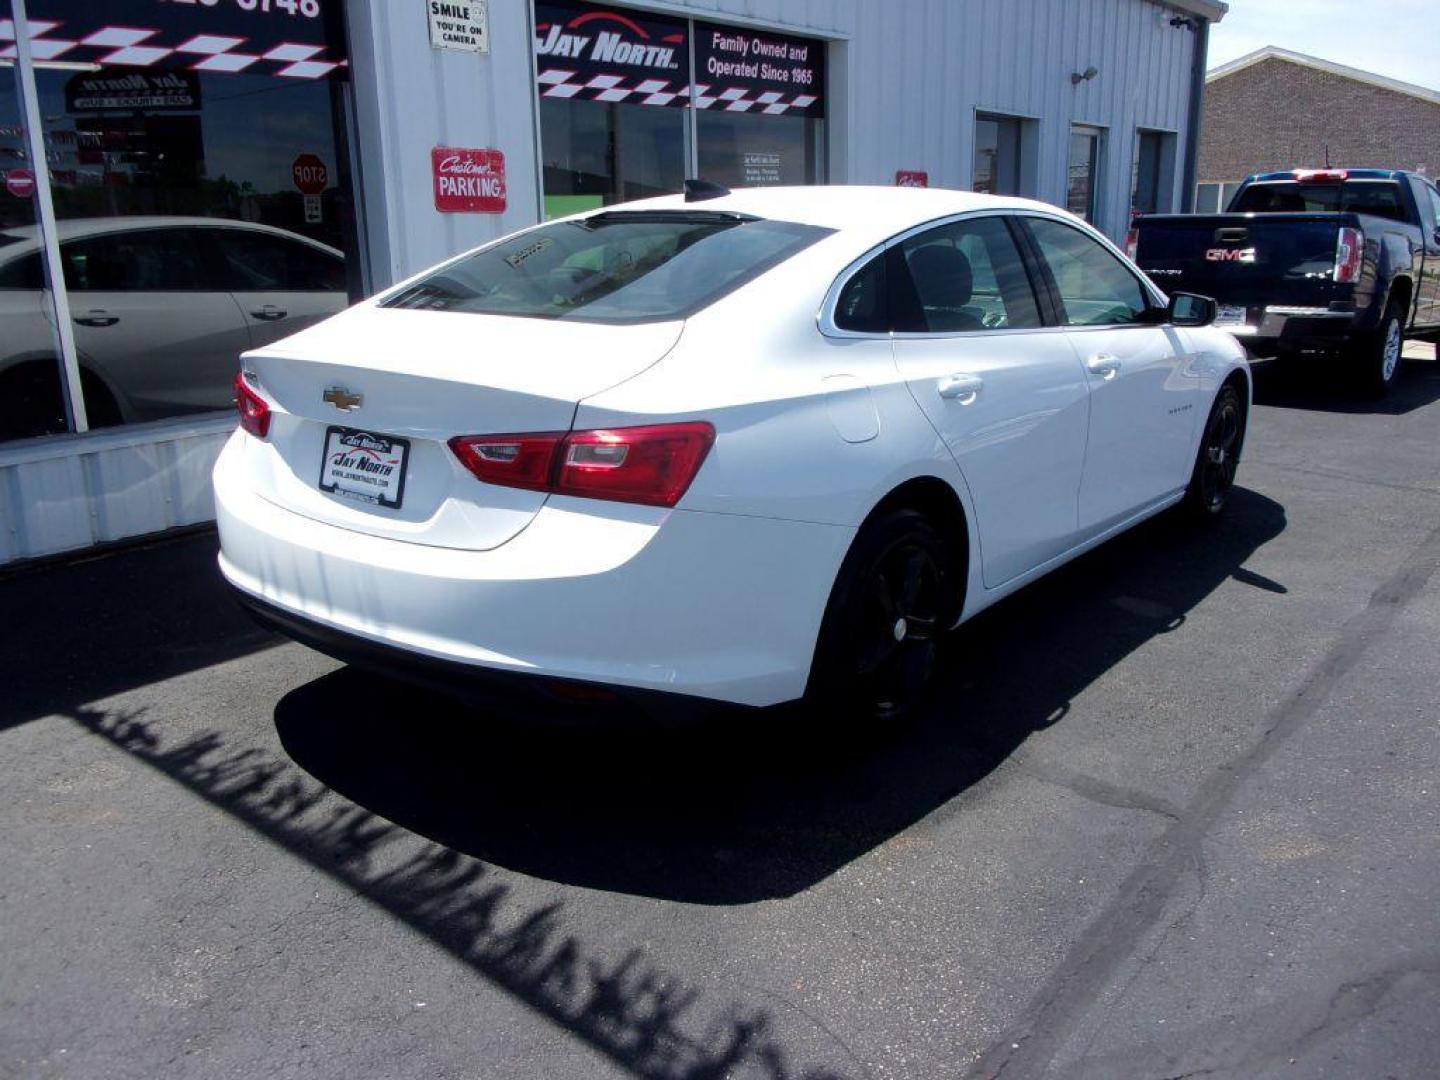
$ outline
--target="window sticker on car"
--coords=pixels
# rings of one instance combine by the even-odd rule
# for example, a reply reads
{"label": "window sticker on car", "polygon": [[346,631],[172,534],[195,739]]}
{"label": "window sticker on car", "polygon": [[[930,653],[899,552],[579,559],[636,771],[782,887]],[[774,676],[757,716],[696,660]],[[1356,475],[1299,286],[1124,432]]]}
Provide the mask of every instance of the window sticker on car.
{"label": "window sticker on car", "polygon": [[505,257],[505,261],[513,267],[517,268],[527,259],[543,251],[552,245],[552,241],[547,238],[543,238]]}

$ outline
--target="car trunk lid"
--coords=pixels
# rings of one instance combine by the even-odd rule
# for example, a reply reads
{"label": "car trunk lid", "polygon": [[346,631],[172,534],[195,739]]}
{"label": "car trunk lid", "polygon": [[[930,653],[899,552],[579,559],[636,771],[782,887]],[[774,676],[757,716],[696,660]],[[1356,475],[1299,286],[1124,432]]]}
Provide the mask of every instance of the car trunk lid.
{"label": "car trunk lid", "polygon": [[546,501],[546,493],[484,484],[462,467],[446,444],[454,435],[568,431],[578,401],[637,375],[662,357],[679,337],[679,321],[618,326],[569,321],[360,306],[242,358],[242,368],[274,409],[268,439],[247,441],[247,462],[256,490],[272,503],[315,520],[391,538],[442,547],[481,550],[501,545],[523,529]]}

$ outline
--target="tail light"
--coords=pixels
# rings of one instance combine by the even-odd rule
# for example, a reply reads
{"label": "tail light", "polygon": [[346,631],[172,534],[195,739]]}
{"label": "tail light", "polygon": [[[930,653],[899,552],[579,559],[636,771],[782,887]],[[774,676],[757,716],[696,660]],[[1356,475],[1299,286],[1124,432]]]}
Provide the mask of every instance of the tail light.
{"label": "tail light", "polygon": [[237,373],[234,381],[235,403],[239,417],[239,424],[242,429],[258,438],[265,438],[268,434],[271,418],[271,410],[267,402],[250,387],[243,373]]}
{"label": "tail light", "polygon": [[1127,233],[1125,244],[1125,251],[1127,256],[1132,262],[1136,260],[1138,249],[1138,229],[1132,228]]}
{"label": "tail light", "polygon": [[1364,234],[1356,228],[1341,227],[1338,234],[1333,280],[1338,283],[1354,283],[1359,280],[1363,266],[1364,244]]}
{"label": "tail light", "polygon": [[456,437],[449,440],[449,446],[466,468],[484,482],[505,486],[543,491],[551,491],[552,471],[557,448],[564,437],[564,433],[537,433],[533,434]]}
{"label": "tail light", "polygon": [[714,427],[704,421],[570,432],[509,435],[456,436],[448,442],[458,459],[474,476],[488,483],[598,499],[670,507],[676,505],[693,480],[715,439]]}
{"label": "tail light", "polygon": [[1344,169],[1297,170],[1292,173],[1297,182],[1342,182],[1348,179],[1349,171]]}

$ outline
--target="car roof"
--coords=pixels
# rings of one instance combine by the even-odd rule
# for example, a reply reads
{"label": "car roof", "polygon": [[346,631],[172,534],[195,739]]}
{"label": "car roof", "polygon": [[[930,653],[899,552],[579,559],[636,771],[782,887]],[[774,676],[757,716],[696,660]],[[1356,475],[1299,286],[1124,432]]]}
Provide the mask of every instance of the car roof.
{"label": "car roof", "polygon": [[674,195],[611,205],[598,213],[657,209],[729,212],[814,225],[853,235],[867,247],[923,222],[969,212],[988,210],[1038,211],[1079,221],[1062,208],[1032,200],[949,189],[853,185],[817,185],[740,188],[721,196],[687,202],[684,196]]}
{"label": "car roof", "polygon": [[[343,253],[327,244],[285,229],[260,223],[217,217],[170,215],[136,215],[99,218],[72,218],[59,220],[55,229],[61,243],[74,239],[104,234],[164,228],[226,228],[258,232],[303,242],[343,258]],[[0,236],[17,237],[21,246],[12,248],[8,245],[0,246],[0,255],[7,257],[39,247],[38,226],[31,224],[0,229]]]}

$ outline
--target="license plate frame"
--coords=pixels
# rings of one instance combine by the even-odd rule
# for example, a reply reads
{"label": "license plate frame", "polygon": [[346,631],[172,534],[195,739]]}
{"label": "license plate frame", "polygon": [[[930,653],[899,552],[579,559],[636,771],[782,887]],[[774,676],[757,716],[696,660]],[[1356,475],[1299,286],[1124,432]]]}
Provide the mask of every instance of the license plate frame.
{"label": "license plate frame", "polygon": [[1248,325],[1248,312],[1246,307],[1237,305],[1223,305],[1217,305],[1217,313],[1213,325],[1220,328],[1241,327]]}
{"label": "license plate frame", "polygon": [[[329,424],[326,429],[322,450],[318,486],[321,491],[366,504],[395,509],[402,507],[411,440],[360,429]],[[347,467],[344,461],[346,450],[357,451],[355,464]],[[370,466],[390,467],[389,473]]]}

